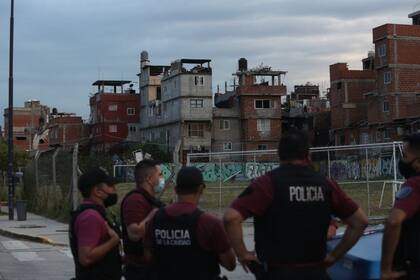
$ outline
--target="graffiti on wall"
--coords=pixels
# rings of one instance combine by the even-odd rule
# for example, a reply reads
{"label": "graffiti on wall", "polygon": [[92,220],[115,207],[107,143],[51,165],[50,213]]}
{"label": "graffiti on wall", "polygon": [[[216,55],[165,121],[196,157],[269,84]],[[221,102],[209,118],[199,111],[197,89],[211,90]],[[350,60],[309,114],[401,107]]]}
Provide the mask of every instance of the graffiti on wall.
{"label": "graffiti on wall", "polygon": [[[392,177],[394,169],[393,162],[391,157],[379,157],[367,159],[357,160],[352,159],[346,160],[332,160],[330,163],[330,173],[332,178],[338,181],[351,180],[361,180],[366,179],[367,174],[369,179]],[[228,180],[250,180],[259,176],[279,166],[278,162],[270,162],[220,163],[212,163],[207,162],[203,163],[193,163],[194,166],[200,169],[206,182],[216,182],[220,180],[224,182]],[[134,166],[117,166],[115,176],[122,182],[134,182]],[[161,164],[161,170],[165,180],[169,179],[176,170],[172,164]],[[322,174],[328,176],[328,165],[327,161],[313,163],[314,168]]]}
{"label": "graffiti on wall", "polygon": [[269,171],[270,171],[278,167],[280,165],[277,163],[273,162],[263,163],[250,162],[246,163],[246,169],[245,174],[248,179],[252,179],[262,175]]}

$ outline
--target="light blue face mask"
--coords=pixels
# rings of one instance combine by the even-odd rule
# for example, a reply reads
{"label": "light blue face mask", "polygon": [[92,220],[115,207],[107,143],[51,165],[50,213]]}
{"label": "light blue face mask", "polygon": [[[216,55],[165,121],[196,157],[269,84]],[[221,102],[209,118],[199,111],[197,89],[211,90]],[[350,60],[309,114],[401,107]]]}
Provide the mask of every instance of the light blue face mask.
{"label": "light blue face mask", "polygon": [[165,184],[165,180],[164,178],[160,178],[159,180],[159,184],[154,187],[154,192],[156,193],[160,193],[164,190]]}

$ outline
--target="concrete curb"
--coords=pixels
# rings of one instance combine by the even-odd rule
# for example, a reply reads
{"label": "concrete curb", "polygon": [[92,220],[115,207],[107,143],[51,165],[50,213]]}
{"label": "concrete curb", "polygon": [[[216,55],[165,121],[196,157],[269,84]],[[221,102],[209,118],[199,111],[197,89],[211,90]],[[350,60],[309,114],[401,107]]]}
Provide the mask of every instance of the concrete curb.
{"label": "concrete curb", "polygon": [[24,240],[39,243],[46,244],[54,246],[64,247],[68,247],[68,245],[64,243],[55,242],[49,238],[42,236],[37,236],[26,234],[18,233],[10,231],[4,229],[0,229],[0,235],[13,238],[16,239]]}

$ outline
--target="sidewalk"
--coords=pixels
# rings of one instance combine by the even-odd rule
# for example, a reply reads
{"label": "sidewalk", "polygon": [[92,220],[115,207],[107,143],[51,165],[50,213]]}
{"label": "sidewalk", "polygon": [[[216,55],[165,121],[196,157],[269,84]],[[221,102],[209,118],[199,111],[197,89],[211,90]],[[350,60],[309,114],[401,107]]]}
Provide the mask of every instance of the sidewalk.
{"label": "sidewalk", "polygon": [[0,234],[6,236],[13,238],[48,244],[56,246],[68,246],[68,225],[60,222],[27,212],[27,221],[17,221],[16,212],[15,213],[15,220],[11,221],[8,220],[7,207],[2,207],[1,209],[2,215],[0,215]]}

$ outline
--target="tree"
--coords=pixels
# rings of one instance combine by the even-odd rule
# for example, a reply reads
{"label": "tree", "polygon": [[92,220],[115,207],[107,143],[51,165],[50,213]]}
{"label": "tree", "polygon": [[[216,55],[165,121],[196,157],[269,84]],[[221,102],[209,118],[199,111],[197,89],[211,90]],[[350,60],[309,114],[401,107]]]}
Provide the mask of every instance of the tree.
{"label": "tree", "polygon": [[[0,171],[7,171],[8,167],[8,146],[6,141],[1,139],[0,140]],[[18,166],[25,166],[28,159],[28,154],[25,152],[21,152],[14,149],[14,169]]]}

